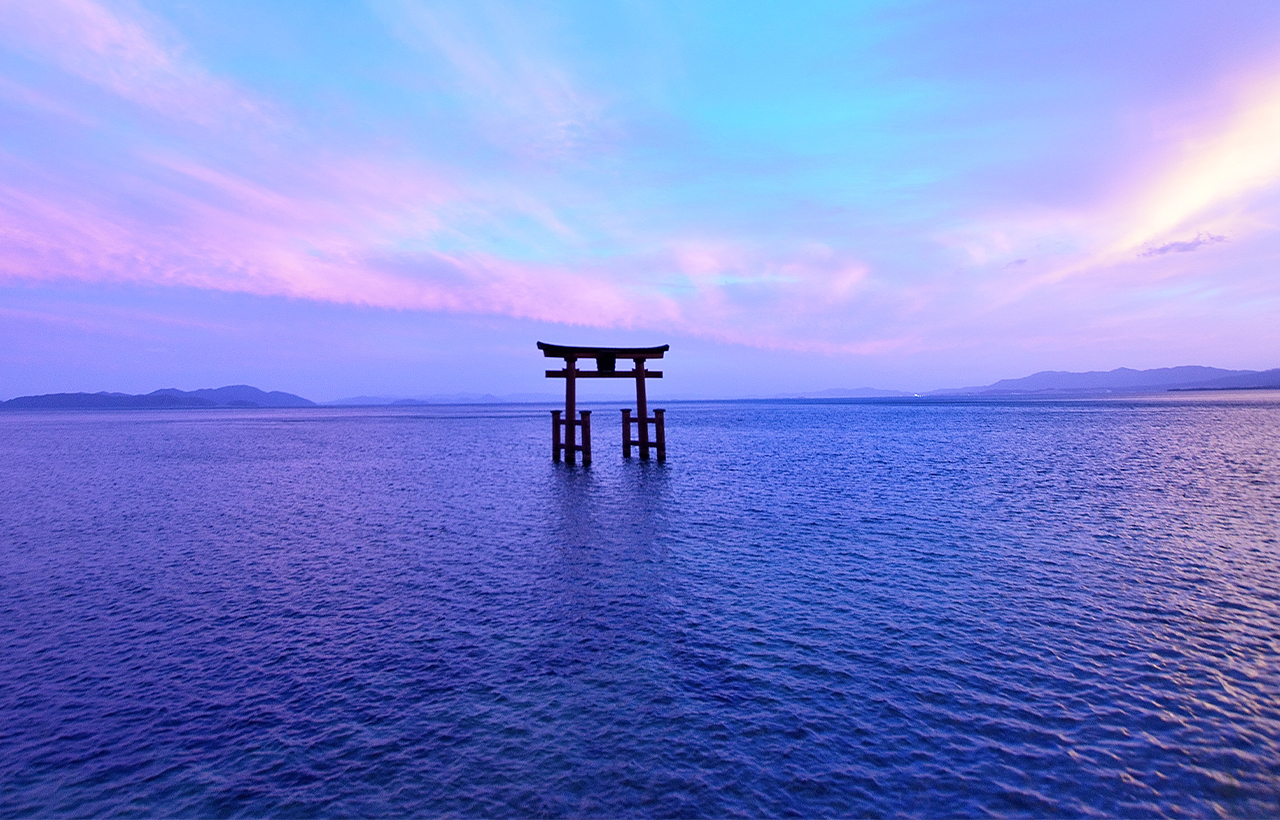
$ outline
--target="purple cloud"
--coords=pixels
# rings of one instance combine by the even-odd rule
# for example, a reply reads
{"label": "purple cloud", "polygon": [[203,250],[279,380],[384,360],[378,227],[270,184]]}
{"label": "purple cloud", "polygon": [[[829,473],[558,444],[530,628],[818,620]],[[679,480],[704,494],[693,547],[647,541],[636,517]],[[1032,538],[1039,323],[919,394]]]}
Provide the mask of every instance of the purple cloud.
{"label": "purple cloud", "polygon": [[1205,245],[1213,244],[1228,241],[1225,236],[1202,232],[1190,240],[1171,242],[1160,246],[1147,249],[1138,255],[1145,257],[1157,256],[1172,253],[1182,253],[1194,251]]}

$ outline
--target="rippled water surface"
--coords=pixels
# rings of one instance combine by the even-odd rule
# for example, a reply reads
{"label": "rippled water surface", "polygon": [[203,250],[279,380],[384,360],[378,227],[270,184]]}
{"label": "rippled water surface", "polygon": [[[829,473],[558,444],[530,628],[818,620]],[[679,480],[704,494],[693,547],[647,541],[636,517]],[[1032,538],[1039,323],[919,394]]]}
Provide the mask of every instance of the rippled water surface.
{"label": "rippled water surface", "polygon": [[1127,401],[668,404],[669,463],[623,462],[614,410],[596,412],[596,462],[589,470],[552,464],[548,412],[525,407],[6,413],[0,416],[0,814],[270,816],[449,814],[466,816],[1003,815],[1280,815],[1280,394],[1230,394]]}

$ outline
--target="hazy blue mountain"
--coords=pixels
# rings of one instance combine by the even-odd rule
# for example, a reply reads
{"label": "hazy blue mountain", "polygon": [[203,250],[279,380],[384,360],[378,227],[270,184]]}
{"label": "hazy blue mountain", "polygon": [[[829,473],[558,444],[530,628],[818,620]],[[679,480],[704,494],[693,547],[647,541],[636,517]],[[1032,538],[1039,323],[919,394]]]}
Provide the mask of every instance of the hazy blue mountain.
{"label": "hazy blue mountain", "polygon": [[1174,389],[1280,389],[1280,368],[1263,371],[1247,371],[1242,374],[1222,377],[1193,385]]}
{"label": "hazy blue mountain", "polygon": [[215,407],[214,401],[186,395],[133,395],[118,393],[99,392],[95,393],[61,393],[19,397],[0,403],[0,408],[7,409],[127,409]]}
{"label": "hazy blue mountain", "polygon": [[316,406],[314,402],[296,395],[280,391],[266,392],[248,385],[234,385],[213,389],[202,389],[186,392],[171,388],[154,391],[151,395],[190,396],[211,401],[217,406],[297,407]]}
{"label": "hazy blue mountain", "polygon": [[1062,371],[1044,371],[1023,378],[999,380],[991,385],[934,391],[933,396],[962,395],[1061,394],[1163,392],[1173,389],[1201,389],[1214,386],[1227,387],[1250,387],[1263,386],[1258,382],[1263,373],[1258,371],[1236,370],[1197,366],[1182,366],[1144,370],[1121,368],[1109,371],[1070,372]]}
{"label": "hazy blue mountain", "polygon": [[397,401],[395,397],[377,396],[368,396],[362,395],[321,402],[326,406],[354,406],[358,407],[373,406],[381,406],[390,405]]}
{"label": "hazy blue mountain", "polygon": [[358,396],[325,402],[326,406],[412,406],[466,404],[518,403],[541,403],[561,401],[563,395],[551,393],[517,393],[497,395],[486,393],[454,393],[452,394],[435,394],[405,397]]}
{"label": "hazy blue mountain", "polygon": [[159,390],[143,395],[104,392],[94,393],[61,393],[19,397],[0,403],[0,408],[9,409],[122,409],[242,407],[295,407],[314,406],[313,402],[295,395],[279,391],[266,392],[247,385],[235,385],[220,388],[183,391],[171,388]]}
{"label": "hazy blue mountain", "polygon": [[835,388],[818,391],[781,395],[776,398],[820,399],[825,398],[884,398],[913,396],[914,394],[901,391],[864,387],[855,389]]}

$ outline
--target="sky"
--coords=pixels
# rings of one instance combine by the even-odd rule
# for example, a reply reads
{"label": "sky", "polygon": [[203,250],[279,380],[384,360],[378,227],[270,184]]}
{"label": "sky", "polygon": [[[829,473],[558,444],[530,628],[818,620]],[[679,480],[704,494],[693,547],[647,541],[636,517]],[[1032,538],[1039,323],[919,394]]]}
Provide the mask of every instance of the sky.
{"label": "sky", "polygon": [[420,0],[0,0],[0,397],[67,391],[189,389],[242,382],[325,400],[357,395],[555,392],[535,343],[672,346],[653,396],[733,397],[868,386],[913,391],[981,384],[1043,370],[1099,370],[1196,364],[1246,370],[1280,367],[1280,4],[1272,2],[895,2],[424,2]]}

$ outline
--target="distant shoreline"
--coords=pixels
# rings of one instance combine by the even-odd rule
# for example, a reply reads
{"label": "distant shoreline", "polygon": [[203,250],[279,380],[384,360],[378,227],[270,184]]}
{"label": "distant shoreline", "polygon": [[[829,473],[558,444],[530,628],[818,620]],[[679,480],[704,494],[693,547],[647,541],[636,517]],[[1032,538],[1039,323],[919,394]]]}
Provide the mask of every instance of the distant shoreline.
{"label": "distant shoreline", "polygon": [[[676,405],[711,404],[801,405],[912,405],[1019,402],[1066,402],[1157,399],[1174,395],[1201,394],[1250,394],[1280,391],[1279,387],[1179,388],[1156,392],[1148,391],[1001,393],[867,397],[765,397],[661,399],[657,404]],[[555,408],[562,402],[548,399],[541,401],[430,402],[386,404],[316,404],[285,406],[266,406],[248,403],[208,404],[125,404],[103,405],[15,404],[0,401],[0,411],[48,413],[89,412],[272,410],[332,411],[351,410],[420,411],[441,408]],[[627,399],[578,400],[581,407],[609,407],[630,405]]]}
{"label": "distant shoreline", "polygon": [[[1000,380],[989,385],[935,390],[919,393],[864,387],[854,389],[840,388],[744,398],[706,399],[668,399],[664,401],[723,401],[888,402],[949,399],[968,400],[997,399],[1069,399],[1146,396],[1199,392],[1228,392],[1280,390],[1280,368],[1263,371],[1227,370],[1197,365],[1139,370],[1125,368],[1089,372],[1043,371],[1023,378]],[[400,398],[368,394],[318,403],[284,391],[266,391],[244,384],[190,391],[167,388],[140,395],[105,392],[59,393],[21,396],[0,403],[0,409],[173,409],[339,407],[405,407],[518,405],[534,406],[559,404],[555,394],[510,393],[505,395],[462,393],[442,393]],[[602,404],[617,403],[610,398]]]}
{"label": "distant shoreline", "polygon": [[1242,391],[1253,391],[1280,390],[1280,385],[1264,385],[1260,386],[1222,387],[1195,387],[1169,388],[1168,392],[1219,392]]}

